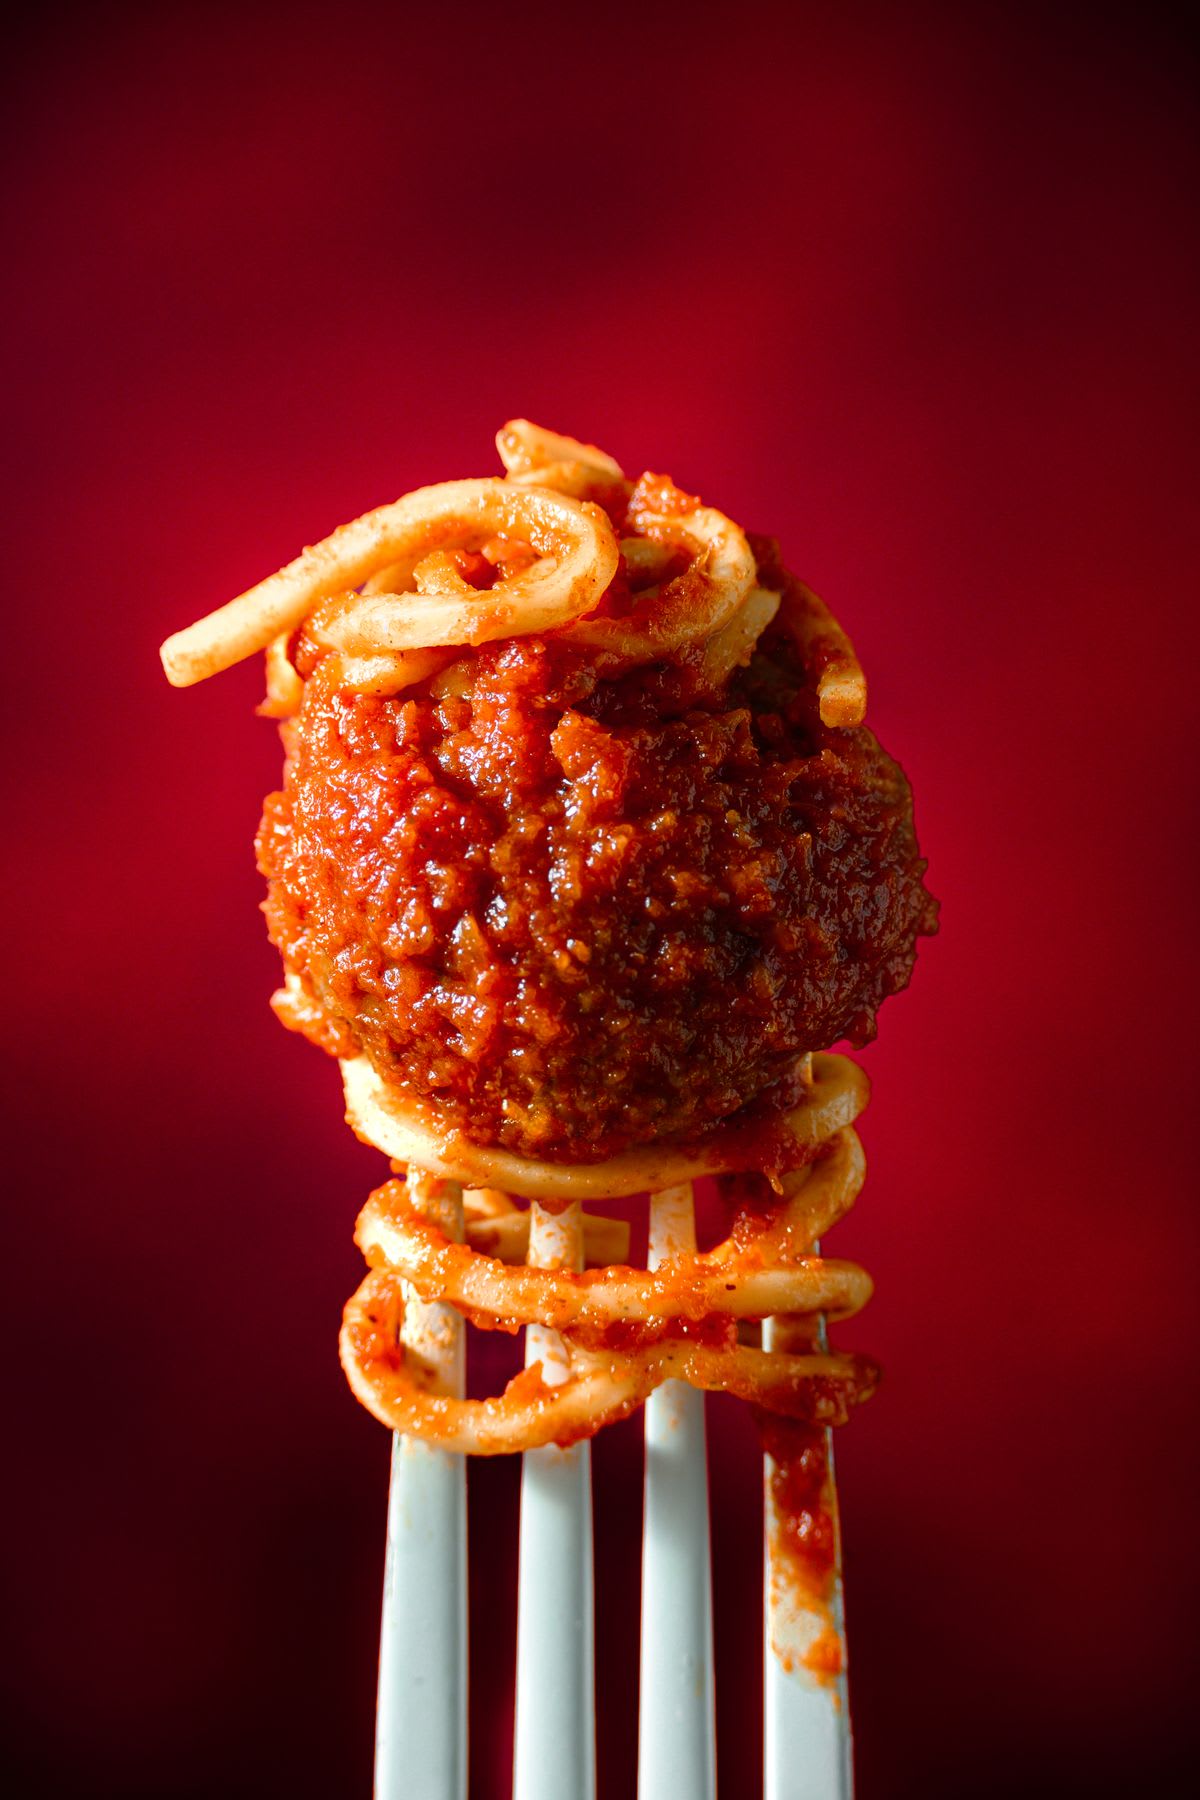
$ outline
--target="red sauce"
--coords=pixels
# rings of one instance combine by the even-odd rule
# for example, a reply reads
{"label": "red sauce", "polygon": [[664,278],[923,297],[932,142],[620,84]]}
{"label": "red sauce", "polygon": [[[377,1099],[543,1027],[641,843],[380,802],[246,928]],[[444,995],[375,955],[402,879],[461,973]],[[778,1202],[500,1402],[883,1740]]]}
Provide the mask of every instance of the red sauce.
{"label": "red sauce", "polygon": [[770,1490],[775,1516],[775,1530],[770,1537],[772,1581],[786,1583],[794,1590],[795,1600],[808,1611],[827,1614],[828,1622],[804,1653],[803,1664],[812,1674],[828,1678],[840,1674],[842,1667],[841,1639],[832,1616],[837,1548],[837,1528],[825,1428],[755,1410],[763,1447],[772,1460]]}
{"label": "red sauce", "polygon": [[803,1657],[803,1664],[811,1673],[821,1678],[831,1678],[840,1675],[843,1669],[842,1638],[831,1624],[824,1629],[808,1648]]}
{"label": "red sauce", "polygon": [[[903,775],[866,730],[830,730],[819,723],[810,679],[780,632],[768,633],[750,670],[737,672],[720,691],[704,690],[695,657],[605,680],[583,654],[535,637],[488,645],[474,654],[466,693],[437,701],[423,685],[389,700],[331,694],[309,681],[299,717],[284,729],[288,758],[283,791],[268,798],[259,839],[269,930],[306,998],[302,1028],[328,1051],[365,1051],[385,1078],[434,1106],[440,1119],[472,1140],[551,1160],[593,1160],[667,1136],[695,1139],[732,1114],[776,1115],[791,1098],[798,1053],[873,1036],[878,1005],[909,980],[917,936],[934,928]],[[487,559],[462,559],[463,574],[483,586]],[[605,604],[618,612],[630,603],[623,575]]]}
{"label": "red sauce", "polygon": [[780,1522],[780,1548],[795,1579],[813,1596],[825,1597],[836,1560],[836,1522],[829,1507],[830,1483],[825,1428],[761,1412],[757,1415],[764,1450],[774,1461],[770,1487]]}

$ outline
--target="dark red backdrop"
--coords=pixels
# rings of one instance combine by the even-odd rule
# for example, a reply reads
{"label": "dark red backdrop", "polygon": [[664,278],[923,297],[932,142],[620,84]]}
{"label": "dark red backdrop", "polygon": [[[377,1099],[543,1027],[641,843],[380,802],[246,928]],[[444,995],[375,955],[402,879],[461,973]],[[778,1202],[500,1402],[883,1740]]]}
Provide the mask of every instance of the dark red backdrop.
{"label": "dark red backdrop", "polygon": [[[381,1163],[343,1130],[334,1068],[276,1026],[249,839],[279,759],[253,667],[181,696],[159,679],[156,642],[342,518],[422,481],[493,468],[490,433],[517,411],[605,443],[630,467],[662,466],[784,545],[853,630],[873,676],[873,722],[910,771],[945,924],[870,1053],[869,1188],[836,1246],[872,1267],[879,1294],[854,1335],[886,1363],[887,1387],[840,1441],[862,1798],[1164,1793],[1184,1741],[1195,1372],[1191,1095],[1182,1074],[1196,961],[1191,694],[1196,653],[1194,152],[1185,51],[1144,8],[1079,23],[991,8],[611,11],[366,6],[64,12],[25,37],[8,73],[8,462],[4,654],[6,995],[13,1290],[7,1304],[9,1753],[23,1792],[149,1798],[367,1793],[387,1440],[345,1393],[333,1350],[340,1303],[358,1277],[350,1223]],[[713,1403],[723,1794],[751,1795],[757,1766],[756,1463],[747,1421]],[[597,1445],[604,1793],[632,1793],[638,1504],[635,1426]],[[477,1793],[506,1793],[516,1468],[475,1474]]]}

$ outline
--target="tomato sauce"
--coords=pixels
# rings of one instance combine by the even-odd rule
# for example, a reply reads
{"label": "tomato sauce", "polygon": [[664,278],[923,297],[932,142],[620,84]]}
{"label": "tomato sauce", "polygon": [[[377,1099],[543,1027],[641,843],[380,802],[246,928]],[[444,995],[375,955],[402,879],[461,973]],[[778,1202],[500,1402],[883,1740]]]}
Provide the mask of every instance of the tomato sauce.
{"label": "tomato sauce", "polygon": [[[440,1121],[473,1141],[548,1160],[593,1161],[663,1137],[697,1138],[732,1114],[775,1115],[794,1098],[799,1053],[872,1037],[881,1001],[908,982],[918,935],[934,928],[905,778],[867,730],[822,727],[810,679],[782,629],[769,629],[749,669],[706,691],[696,655],[606,680],[583,651],[533,636],[484,646],[465,660],[461,691],[439,697],[425,683],[387,699],[332,693],[313,680],[284,734],[288,755],[283,791],[269,797],[259,837],[269,930],[303,999],[290,1015],[321,1047],[343,1055],[365,1051],[384,1078],[434,1108]],[[628,602],[621,575],[608,602],[618,613]]]}
{"label": "tomato sauce", "polygon": [[768,1483],[775,1520],[769,1535],[771,1581],[792,1590],[790,1597],[805,1611],[828,1620],[803,1653],[803,1663],[810,1673],[822,1678],[836,1677],[842,1670],[841,1638],[833,1618],[834,1584],[837,1559],[838,1528],[828,1452],[828,1433],[823,1427],[755,1410],[764,1451],[773,1460]]}

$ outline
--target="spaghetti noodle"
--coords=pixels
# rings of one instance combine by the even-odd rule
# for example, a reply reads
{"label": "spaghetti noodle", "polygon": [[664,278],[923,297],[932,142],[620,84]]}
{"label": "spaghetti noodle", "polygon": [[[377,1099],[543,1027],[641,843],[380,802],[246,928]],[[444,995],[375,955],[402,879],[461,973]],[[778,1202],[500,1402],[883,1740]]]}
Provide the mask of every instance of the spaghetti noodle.
{"label": "spaghetti noodle", "polygon": [[[631,483],[605,451],[516,419],[496,438],[507,475],[440,483],[365,514],[162,647],[169,680],[188,686],[259,650],[267,656],[266,712],[285,721],[290,786],[269,803],[259,848],[272,888],[267,914],[286,961],[279,1016],[341,1058],[349,1124],[398,1170],[366,1203],[355,1234],[370,1270],[345,1310],[340,1356],[354,1394],[383,1423],[467,1453],[490,1454],[576,1440],[627,1414],[668,1377],[732,1394],[808,1427],[840,1422],[875,1386],[873,1363],[826,1349],[816,1323],[856,1314],[871,1293],[866,1273],[814,1249],[860,1191],[864,1165],[854,1122],[866,1102],[866,1078],[827,1043],[870,1035],[878,1003],[907,979],[917,934],[933,928],[902,777],[863,730],[866,684],[850,642],[820,601],[781,566],[775,548],[657,474]],[[585,1271],[526,1267],[529,1201],[552,1207],[684,1187],[711,1175],[729,1188],[731,1226],[723,1242],[644,1271],[627,1264],[628,1233],[615,1221],[587,1218]],[[404,1352],[405,1308],[441,1300],[483,1329],[551,1326],[564,1344],[566,1378],[550,1384],[536,1363],[484,1401],[429,1391]],[[466,1237],[458,1243],[431,1214],[431,1196],[465,1192]],[[797,1319],[796,1347],[765,1349],[751,1339],[760,1320]]]}
{"label": "spaghetti noodle", "polygon": [[[824,1424],[844,1421],[850,1407],[873,1391],[877,1372],[866,1358],[825,1353],[771,1355],[737,1340],[737,1324],[777,1314],[847,1318],[869,1298],[871,1281],[858,1266],[813,1256],[809,1246],[850,1207],[865,1174],[861,1146],[851,1126],[822,1137],[836,1109],[821,1096],[792,1115],[798,1133],[816,1137],[812,1159],[784,1179],[778,1205],[764,1207],[758,1190],[744,1196],[726,1240],[710,1251],[675,1257],[652,1273],[619,1265],[584,1272],[509,1267],[501,1260],[452,1241],[409,1201],[404,1183],[393,1180],[372,1196],[359,1219],[356,1238],[373,1269],[347,1307],[340,1341],[343,1365],[356,1396],[385,1424],[475,1454],[529,1448],[588,1435],[627,1413],[667,1377],[731,1393],[774,1412]],[[554,1328],[568,1348],[568,1380],[550,1390],[527,1368],[495,1400],[448,1400],[423,1394],[399,1350],[406,1283],[419,1297],[447,1299],[474,1325],[511,1330],[534,1323]],[[570,1188],[549,1169],[531,1166],[521,1185]],[[837,1096],[865,1097],[857,1069]],[[841,1068],[828,1071],[831,1085],[844,1075]],[[641,1187],[655,1171],[644,1166]]]}

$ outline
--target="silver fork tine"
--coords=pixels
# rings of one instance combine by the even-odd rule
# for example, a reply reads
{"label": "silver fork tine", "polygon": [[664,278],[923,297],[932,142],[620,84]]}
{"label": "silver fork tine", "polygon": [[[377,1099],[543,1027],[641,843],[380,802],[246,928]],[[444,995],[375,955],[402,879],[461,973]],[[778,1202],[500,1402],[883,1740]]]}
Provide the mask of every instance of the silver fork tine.
{"label": "silver fork tine", "polygon": [[[394,1433],[392,1447],[375,1749],[375,1797],[383,1800],[465,1800],[467,1792],[467,1663],[466,1480],[464,1456]],[[465,1359],[462,1318],[447,1304],[423,1302],[407,1291],[403,1337],[409,1355],[426,1366],[433,1391],[463,1395]],[[417,1207],[457,1240],[463,1233],[462,1188],[412,1169],[408,1188]]]}
{"label": "silver fork tine", "polygon": [[[650,1395],[645,1408],[645,1467],[640,1679],[638,1790],[640,1800],[711,1800],[715,1793],[715,1749],[711,1579],[704,1403],[704,1394],[685,1383],[671,1379]],[[652,1270],[668,1257],[696,1248],[692,1184],[682,1184],[651,1196],[648,1264]]]}
{"label": "silver fork tine", "polygon": [[[513,1800],[593,1800],[595,1784],[593,1573],[590,1444],[585,1441],[564,1451],[552,1445],[523,1454],[519,1563],[516,1707]],[[531,1203],[528,1263],[581,1269],[583,1256],[582,1213],[578,1202],[556,1216]],[[565,1376],[567,1365],[560,1337],[543,1326],[526,1329],[526,1364],[541,1359],[545,1379],[554,1386]]]}
{"label": "silver fork tine", "polygon": [[[840,1538],[837,1521],[831,1434],[827,1428],[824,1434],[829,1481],[828,1492],[835,1528],[834,1588],[830,1611],[806,1606],[787,1570],[773,1568],[781,1523],[772,1494],[772,1459],[765,1456],[764,1616],[764,1800],[853,1800],[853,1777]],[[818,1637],[831,1629],[837,1637],[838,1673],[816,1677],[805,1668],[804,1659]],[[771,1318],[763,1326],[764,1348],[784,1350],[789,1347],[789,1321]],[[805,1349],[812,1344],[811,1325],[802,1331]],[[826,1347],[823,1322],[816,1337],[821,1349]]]}

